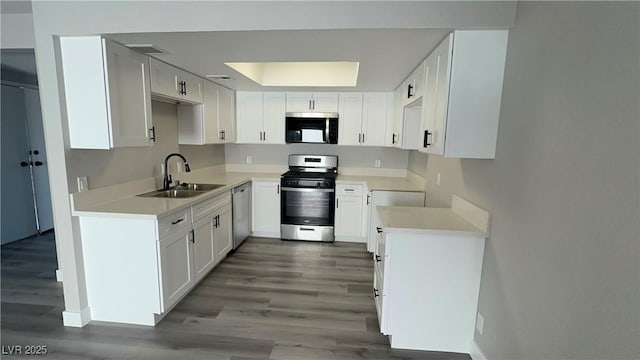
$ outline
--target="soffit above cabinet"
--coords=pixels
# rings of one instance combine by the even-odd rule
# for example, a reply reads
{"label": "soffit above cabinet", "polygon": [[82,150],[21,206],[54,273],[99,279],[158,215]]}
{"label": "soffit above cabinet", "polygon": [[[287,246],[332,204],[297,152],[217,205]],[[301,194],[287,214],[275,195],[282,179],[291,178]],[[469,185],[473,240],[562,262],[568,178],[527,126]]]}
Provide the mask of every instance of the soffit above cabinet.
{"label": "soffit above cabinet", "polygon": [[[173,33],[112,34],[108,37],[124,44],[151,44],[168,52],[153,56],[203,77],[207,75],[230,75],[232,79],[228,80],[213,79],[217,83],[236,90],[281,91],[393,91],[427,55],[452,30],[448,29],[376,29],[374,30],[321,30],[241,31]],[[296,87],[262,87],[224,64],[226,62],[282,62],[284,61],[308,62],[313,61],[356,61],[360,63],[357,85],[353,87],[324,87],[318,88]]]}

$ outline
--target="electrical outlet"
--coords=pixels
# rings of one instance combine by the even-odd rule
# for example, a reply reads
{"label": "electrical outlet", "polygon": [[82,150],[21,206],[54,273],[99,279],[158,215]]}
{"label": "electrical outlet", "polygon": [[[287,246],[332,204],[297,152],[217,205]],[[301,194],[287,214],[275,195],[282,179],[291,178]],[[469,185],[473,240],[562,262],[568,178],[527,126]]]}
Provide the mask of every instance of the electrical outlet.
{"label": "electrical outlet", "polygon": [[246,157],[246,162],[247,164],[251,164],[253,163],[253,159],[251,155],[250,155]]}
{"label": "electrical outlet", "polygon": [[77,177],[77,180],[78,192],[84,192],[89,190],[88,185],[88,180],[86,176],[81,176],[83,177]]}
{"label": "electrical outlet", "polygon": [[436,180],[437,186],[440,186],[441,184],[441,175],[442,174],[438,173],[437,174]]}
{"label": "electrical outlet", "polygon": [[479,333],[481,336],[483,333],[484,321],[484,317],[478,311],[477,316],[476,325],[476,329]]}
{"label": "electrical outlet", "polygon": [[381,161],[379,160],[375,160],[375,168],[380,168],[381,166]]}

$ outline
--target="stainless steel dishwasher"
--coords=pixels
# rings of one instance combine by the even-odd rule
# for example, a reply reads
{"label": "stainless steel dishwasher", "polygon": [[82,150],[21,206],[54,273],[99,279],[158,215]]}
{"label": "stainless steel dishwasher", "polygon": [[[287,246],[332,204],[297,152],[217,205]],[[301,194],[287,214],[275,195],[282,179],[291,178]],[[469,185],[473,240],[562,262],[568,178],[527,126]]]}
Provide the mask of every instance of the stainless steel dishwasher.
{"label": "stainless steel dishwasher", "polygon": [[251,183],[248,182],[233,189],[232,218],[233,216],[233,250],[237,249],[241,244],[250,234],[251,222]]}

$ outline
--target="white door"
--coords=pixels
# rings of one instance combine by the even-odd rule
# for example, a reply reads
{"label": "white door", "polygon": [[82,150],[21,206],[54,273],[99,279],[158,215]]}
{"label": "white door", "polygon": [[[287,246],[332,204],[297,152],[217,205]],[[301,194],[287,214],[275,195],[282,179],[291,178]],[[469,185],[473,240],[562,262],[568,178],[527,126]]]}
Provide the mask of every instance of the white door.
{"label": "white door", "polygon": [[49,182],[47,156],[45,146],[43,123],[40,99],[38,90],[34,89],[24,88],[26,116],[28,127],[28,137],[30,148],[32,152],[32,160],[34,165],[32,169],[38,225],[40,232],[46,231],[54,227],[50,188]]}
{"label": "white door", "polygon": [[312,111],[312,92],[286,92],[286,112],[308,112]]}
{"label": "white door", "polygon": [[109,105],[111,141],[113,147],[127,147],[148,146],[152,144],[150,133],[153,126],[152,121],[149,70],[149,60],[147,56],[133,51],[121,45],[103,39],[104,49],[106,53]]}
{"label": "white door", "polygon": [[388,118],[389,94],[387,93],[364,93],[363,99],[362,122],[363,144],[369,146],[385,146],[385,137]]}
{"label": "white door", "polygon": [[363,208],[363,202],[362,197],[356,196],[336,196],[335,236],[343,236],[358,237],[362,236]]}
{"label": "white door", "polygon": [[319,92],[313,93],[312,112],[329,112],[334,113],[338,112],[339,104],[339,97],[338,93],[334,92]]}
{"label": "white door", "polygon": [[226,256],[233,246],[232,223],[232,209],[230,204],[223,207],[217,212],[218,216],[215,229],[214,228],[215,236],[214,248],[215,256],[215,263],[217,263],[226,257]]}
{"label": "white door", "polygon": [[362,132],[363,98],[362,93],[358,92],[348,93],[340,93],[339,98],[339,142],[338,140],[339,145],[361,145]]}
{"label": "white door", "polygon": [[235,129],[235,96],[234,91],[223,87],[219,87],[218,92],[218,101],[219,129],[222,139],[220,140],[224,143],[234,143],[236,138]]}
{"label": "white door", "polygon": [[264,92],[263,94],[264,124],[263,143],[272,144],[285,144],[285,130],[284,126],[285,122],[285,92]]}
{"label": "white door", "polygon": [[207,274],[215,265],[215,249],[214,251],[215,235],[214,228],[215,220],[213,215],[211,215],[198,221],[194,224],[193,245],[193,251],[194,273],[195,281],[197,281]]}
{"label": "white door", "polygon": [[237,117],[236,124],[236,143],[252,143],[256,144],[262,142],[263,124],[263,96],[262,92],[236,92],[236,113]]}
{"label": "white door", "polygon": [[178,231],[159,241],[160,253],[160,260],[162,284],[163,310],[166,310],[178,301],[183,295],[187,293],[194,281],[193,272],[191,240],[191,232]]}
{"label": "white door", "polygon": [[1,206],[2,215],[1,220],[1,244],[28,237],[37,233],[36,218],[30,173],[29,161],[29,146],[28,142],[24,94],[22,89],[10,86],[2,85],[1,96],[1,192],[2,199]]}
{"label": "white door", "polygon": [[280,232],[280,185],[279,181],[253,181],[252,190],[253,197],[252,212],[252,217],[253,221],[252,228],[253,233],[258,236],[279,236]]}
{"label": "white door", "polygon": [[149,58],[150,68],[150,88],[153,93],[166,96],[173,98],[177,98],[179,97],[177,81],[178,83],[178,69],[170,65],[153,58]]}
{"label": "white door", "polygon": [[[204,82],[203,111],[203,121],[204,143],[209,144],[221,143],[221,130],[219,127],[219,86],[213,83],[207,81]],[[187,106],[194,106],[192,105],[184,105]]]}

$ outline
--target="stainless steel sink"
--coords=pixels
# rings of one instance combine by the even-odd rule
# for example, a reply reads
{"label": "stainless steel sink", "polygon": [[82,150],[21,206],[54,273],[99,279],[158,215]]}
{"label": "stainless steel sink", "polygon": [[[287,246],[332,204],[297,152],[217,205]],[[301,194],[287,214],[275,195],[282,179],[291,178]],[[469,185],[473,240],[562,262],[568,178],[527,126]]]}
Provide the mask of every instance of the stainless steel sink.
{"label": "stainless steel sink", "polygon": [[167,198],[189,198],[194,197],[200,195],[204,193],[204,191],[198,191],[183,189],[185,190],[179,189],[172,189],[168,190],[157,190],[142,194],[136,196],[144,197]]}
{"label": "stainless steel sink", "polygon": [[183,183],[175,187],[175,189],[180,190],[201,191],[208,191],[217,189],[225,186],[226,185],[216,184],[211,184],[191,183]]}
{"label": "stainless steel sink", "polygon": [[141,194],[136,196],[145,197],[168,198],[189,198],[197,196],[209,191],[217,189],[226,186],[219,184],[210,184],[188,183],[183,183],[168,190],[157,190]]}

